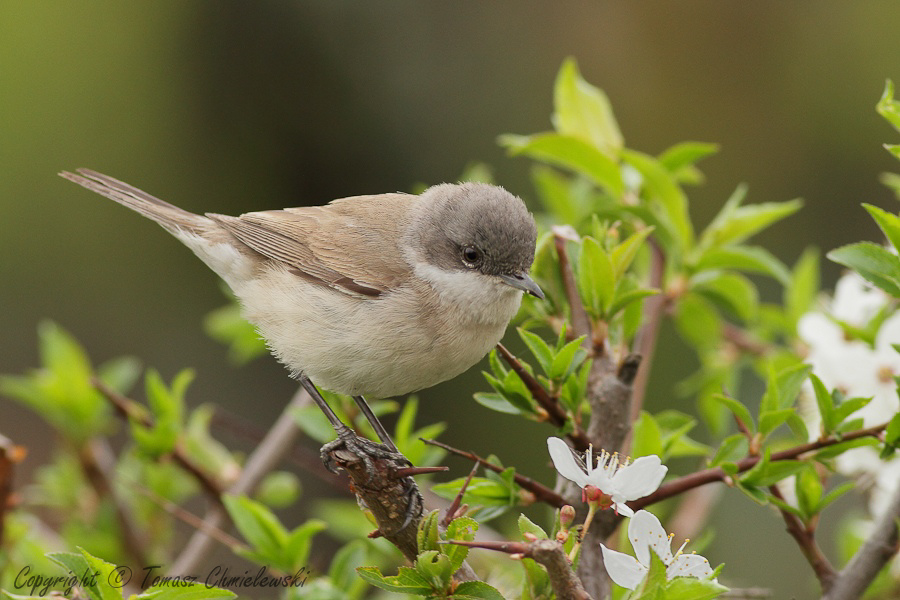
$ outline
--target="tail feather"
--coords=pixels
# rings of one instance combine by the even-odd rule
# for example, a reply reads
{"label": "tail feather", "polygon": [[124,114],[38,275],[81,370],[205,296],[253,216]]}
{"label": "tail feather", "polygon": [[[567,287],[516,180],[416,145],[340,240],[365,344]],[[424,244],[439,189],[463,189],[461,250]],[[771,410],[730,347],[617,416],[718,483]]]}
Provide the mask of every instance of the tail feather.
{"label": "tail feather", "polygon": [[113,200],[155,221],[171,232],[184,230],[198,234],[208,229],[212,223],[210,219],[190,212],[175,206],[114,178],[88,169],[77,169],[77,173],[62,171],[59,175],[84,187]]}

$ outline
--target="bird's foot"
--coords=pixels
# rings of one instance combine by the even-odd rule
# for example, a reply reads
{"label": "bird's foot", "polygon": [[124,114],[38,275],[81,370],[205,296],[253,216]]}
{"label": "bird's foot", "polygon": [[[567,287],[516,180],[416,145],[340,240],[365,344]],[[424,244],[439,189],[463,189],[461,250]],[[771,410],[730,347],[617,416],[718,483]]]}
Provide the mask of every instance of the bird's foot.
{"label": "bird's foot", "polygon": [[360,437],[348,427],[343,427],[337,432],[339,437],[321,447],[320,454],[326,468],[333,473],[337,474],[340,466],[334,456],[335,451],[344,450],[360,459],[364,464],[365,470],[370,482],[375,476],[374,460],[387,461],[389,466],[395,469],[405,468],[411,466],[410,462],[403,454],[394,451],[382,444]]}

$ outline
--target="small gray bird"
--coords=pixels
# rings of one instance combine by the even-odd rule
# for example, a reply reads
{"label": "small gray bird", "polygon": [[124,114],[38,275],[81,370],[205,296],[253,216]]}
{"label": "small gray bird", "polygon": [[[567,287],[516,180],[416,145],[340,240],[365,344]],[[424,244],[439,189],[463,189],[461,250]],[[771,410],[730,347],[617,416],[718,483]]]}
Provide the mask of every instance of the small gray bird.
{"label": "small gray bird", "polygon": [[342,198],[326,205],[247,213],[237,217],[208,213],[204,216],[188,212],[113,178],[84,168],[76,173],[64,172],[59,175],[109,198],[159,223],[188,247],[229,285],[242,306],[244,317],[255,325],[275,356],[305,385],[336,428],[342,427],[311,382],[329,390],[354,396],[389,450],[397,450],[360,396],[387,397],[409,393],[449,379],[470,368],[498,343],[519,306],[524,291],[542,299],[542,291],[527,274],[535,256],[536,224],[521,200],[498,186],[476,183],[434,185],[418,196],[398,193]]}

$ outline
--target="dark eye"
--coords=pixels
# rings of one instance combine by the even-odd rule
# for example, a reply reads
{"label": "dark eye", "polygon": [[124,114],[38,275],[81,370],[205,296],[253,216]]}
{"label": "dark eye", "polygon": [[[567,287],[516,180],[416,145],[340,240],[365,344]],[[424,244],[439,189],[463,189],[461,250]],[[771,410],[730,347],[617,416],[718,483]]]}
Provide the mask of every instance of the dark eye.
{"label": "dark eye", "polygon": [[468,246],[462,249],[462,256],[463,260],[467,266],[472,267],[476,266],[480,262],[482,258],[482,254],[476,247],[472,246]]}

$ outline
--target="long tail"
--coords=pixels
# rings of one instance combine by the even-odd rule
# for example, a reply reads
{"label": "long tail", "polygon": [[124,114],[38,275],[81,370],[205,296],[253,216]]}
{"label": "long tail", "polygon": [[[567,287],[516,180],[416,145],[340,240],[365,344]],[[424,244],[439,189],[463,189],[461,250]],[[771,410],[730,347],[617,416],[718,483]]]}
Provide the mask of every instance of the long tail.
{"label": "long tail", "polygon": [[113,200],[155,221],[171,232],[184,231],[200,234],[214,226],[211,220],[206,217],[186,211],[114,178],[88,169],[77,169],[77,173],[62,171],[59,175],[86,188]]}

